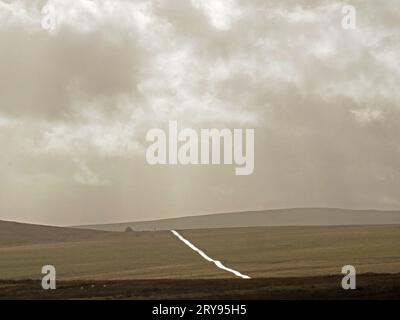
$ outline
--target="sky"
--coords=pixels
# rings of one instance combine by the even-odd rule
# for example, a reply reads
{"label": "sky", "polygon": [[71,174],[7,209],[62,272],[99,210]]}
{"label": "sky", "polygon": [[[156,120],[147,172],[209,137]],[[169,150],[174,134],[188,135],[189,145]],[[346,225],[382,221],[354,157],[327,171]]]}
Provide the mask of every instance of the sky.
{"label": "sky", "polygon": [[[0,8],[0,219],[59,225],[87,224],[142,220],[231,211],[297,207],[331,207],[400,210],[400,13],[397,0],[330,1],[302,0],[195,0],[113,1],[65,0],[51,1],[25,0],[3,1]],[[186,166],[150,165],[146,162],[146,132],[152,128],[166,128],[169,121],[178,121],[180,128],[251,128],[255,130],[255,159],[253,175],[236,177],[233,165]],[[342,27],[343,5],[353,5],[356,10],[356,30]]]}

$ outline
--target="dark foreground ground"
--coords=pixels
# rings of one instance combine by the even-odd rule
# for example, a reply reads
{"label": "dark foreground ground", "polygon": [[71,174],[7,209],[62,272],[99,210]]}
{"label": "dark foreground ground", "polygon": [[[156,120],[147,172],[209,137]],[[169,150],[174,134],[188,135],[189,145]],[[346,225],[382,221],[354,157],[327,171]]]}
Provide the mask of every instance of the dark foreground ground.
{"label": "dark foreground ground", "polygon": [[357,276],[357,289],[344,291],[341,287],[342,276],[305,277],[295,278],[261,278],[248,280],[236,279],[184,280],[133,280],[111,281],[58,281],[56,290],[48,291],[41,290],[41,284],[39,280],[12,280],[0,281],[0,299],[392,299],[400,300],[400,273],[398,274],[365,274]]}

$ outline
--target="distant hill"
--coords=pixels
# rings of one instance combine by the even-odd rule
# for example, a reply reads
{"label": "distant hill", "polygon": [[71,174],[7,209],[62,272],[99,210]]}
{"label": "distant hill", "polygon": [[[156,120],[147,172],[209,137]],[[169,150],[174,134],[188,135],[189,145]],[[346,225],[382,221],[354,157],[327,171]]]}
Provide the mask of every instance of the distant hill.
{"label": "distant hill", "polygon": [[7,221],[0,221],[0,246],[7,245],[16,245],[31,244],[47,242],[61,242],[72,241],[89,240],[108,235],[111,233],[100,231],[58,227],[20,223]]}
{"label": "distant hill", "polygon": [[166,230],[177,229],[179,230],[190,229],[244,227],[265,226],[320,226],[343,225],[371,225],[400,224],[400,211],[355,210],[322,208],[297,208],[293,209],[284,209],[257,211],[227,213],[195,216],[147,221],[92,225],[77,226],[81,228],[110,231],[124,231],[128,226],[137,231]]}

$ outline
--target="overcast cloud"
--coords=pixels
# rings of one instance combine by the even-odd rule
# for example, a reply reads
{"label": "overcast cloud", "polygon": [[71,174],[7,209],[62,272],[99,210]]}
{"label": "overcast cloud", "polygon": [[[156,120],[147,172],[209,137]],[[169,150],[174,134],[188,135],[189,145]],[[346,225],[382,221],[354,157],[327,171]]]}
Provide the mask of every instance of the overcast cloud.
{"label": "overcast cloud", "polygon": [[[320,206],[357,208],[400,209],[400,14],[398,0],[331,1],[197,0],[114,1],[110,0],[4,1],[0,2],[0,146],[0,219],[63,225],[127,221],[217,212],[288,207]],[[149,166],[145,160],[145,134],[149,128],[167,126],[169,120],[177,120],[182,128],[256,128],[255,170],[252,176],[237,177],[233,173],[233,166]],[[353,4],[357,11],[357,30],[344,30],[341,25],[344,4]],[[57,27],[52,33],[42,28],[43,10],[47,3],[57,12]]]}

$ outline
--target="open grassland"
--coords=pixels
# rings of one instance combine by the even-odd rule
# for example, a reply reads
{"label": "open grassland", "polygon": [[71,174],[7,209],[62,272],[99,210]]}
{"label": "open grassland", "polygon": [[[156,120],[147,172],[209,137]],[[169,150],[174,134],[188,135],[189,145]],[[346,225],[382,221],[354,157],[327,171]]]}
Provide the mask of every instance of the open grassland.
{"label": "open grassland", "polygon": [[4,246],[0,247],[0,279],[22,279],[41,278],[41,266],[50,264],[56,267],[58,279],[160,279],[167,278],[171,279],[180,278],[214,278],[227,276],[223,271],[217,269],[192,252],[180,242],[169,232],[143,232],[130,234],[119,233],[108,235],[103,239],[93,239],[81,241],[34,244],[30,245]]}
{"label": "open grassland", "polygon": [[130,222],[110,224],[103,224],[80,226],[80,228],[109,231],[124,231],[126,227],[130,226],[137,231],[147,231],[199,229],[257,227],[298,226],[327,226],[350,225],[375,225],[400,224],[400,211],[360,210],[354,210],[334,208],[292,208],[290,209],[283,209],[236,212],[191,216],[150,221]]}
{"label": "open grassland", "polygon": [[275,227],[193,230],[184,230],[181,234],[206,252],[209,256],[218,258],[225,264],[253,277],[275,277],[324,275],[340,273],[343,265],[353,265],[359,273],[395,273],[400,272],[400,226],[365,226],[311,227]]}
{"label": "open grassland", "polygon": [[[182,231],[181,234],[213,258],[222,261],[225,265],[248,275],[253,278],[286,277],[295,277],[336,274],[340,274],[342,266],[351,264],[356,267],[358,273],[400,273],[400,226],[341,226],[339,227],[276,227],[188,230]],[[233,278],[233,275],[217,268],[190,249],[169,232],[100,233],[90,234],[94,231],[80,230],[81,234],[76,234],[76,240],[62,240],[64,230],[56,232],[56,241],[51,241],[50,237],[40,243],[34,239],[32,244],[8,241],[0,238],[0,279],[22,279],[41,278],[41,267],[48,264],[56,266],[58,279],[64,280],[75,279],[178,279]]]}
{"label": "open grassland", "polygon": [[[297,298],[307,299],[322,298],[380,298],[400,299],[400,225],[379,226],[271,227],[192,230],[180,231],[182,235],[214,259],[219,260],[225,265],[250,276],[251,280],[236,279],[232,274],[219,269],[189,248],[168,231],[120,233],[102,232],[27,225],[27,235],[9,232],[0,233],[0,298],[68,298],[157,299],[188,298],[205,299],[222,298],[226,299]],[[358,291],[353,292],[341,290],[341,267],[348,264],[356,266]],[[50,292],[42,291],[40,283],[42,265],[55,265],[57,272],[57,290]],[[17,228],[19,233],[23,232],[25,226],[8,224],[7,228]]]}
{"label": "open grassland", "polygon": [[56,227],[21,223],[6,221],[0,221],[0,247],[16,245],[31,245],[41,243],[56,243],[72,241],[83,241],[97,239],[106,239],[115,235],[110,232],[91,230],[83,230],[72,228]]}

